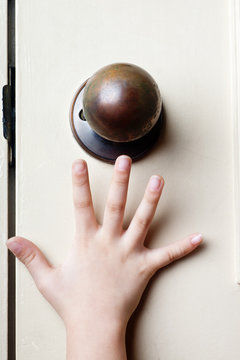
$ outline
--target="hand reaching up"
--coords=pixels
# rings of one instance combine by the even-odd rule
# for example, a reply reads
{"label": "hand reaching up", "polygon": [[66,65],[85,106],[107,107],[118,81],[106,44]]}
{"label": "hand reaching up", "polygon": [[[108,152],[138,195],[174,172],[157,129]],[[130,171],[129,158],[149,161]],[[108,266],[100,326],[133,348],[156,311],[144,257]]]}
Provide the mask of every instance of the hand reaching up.
{"label": "hand reaching up", "polygon": [[62,265],[56,267],[51,265],[39,249],[32,242],[20,237],[11,238],[7,243],[8,247],[26,267],[31,274],[39,290],[62,318],[65,324],[67,333],[67,356],[68,360],[79,359],[121,360],[126,359],[124,337],[128,320],[140,301],[141,296],[148,282],[155,272],[161,268],[193,251],[202,241],[201,235],[197,233],[188,236],[184,239],[164,247],[153,249],[145,248],[144,241],[153,218],[164,184],[163,178],[154,174],[150,179],[141,202],[128,228],[123,230],[123,221],[131,164],[131,159],[126,156],[120,156],[117,160],[114,168],[113,177],[107,199],[102,225],[98,224],[94,212],[88,176],[87,164],[82,160],[75,161],[72,168],[73,198],[75,213],[76,233],[69,253]]}

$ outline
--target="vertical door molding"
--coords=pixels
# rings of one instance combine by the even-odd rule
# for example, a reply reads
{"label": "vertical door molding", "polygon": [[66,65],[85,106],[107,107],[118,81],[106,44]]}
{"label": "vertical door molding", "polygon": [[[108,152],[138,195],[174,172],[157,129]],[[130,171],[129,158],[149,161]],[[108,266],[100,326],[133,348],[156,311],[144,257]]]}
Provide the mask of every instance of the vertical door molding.
{"label": "vertical door molding", "polygon": [[236,282],[240,285],[240,7],[239,0],[233,0],[232,3],[231,15],[232,19],[231,23],[232,25],[232,98],[233,120],[233,149],[234,155],[233,159],[234,163],[234,184],[235,218],[235,264]]}
{"label": "vertical door molding", "polygon": [[[1,283],[0,292],[0,360],[7,360],[7,320],[8,316],[7,305],[8,275],[8,262],[7,260],[8,252],[5,244],[7,239],[8,233],[8,193],[8,145],[6,140],[3,136],[2,128],[1,126],[0,143],[0,285]],[[7,84],[7,0],[0,0],[0,60],[1,58],[0,67],[0,88]]]}

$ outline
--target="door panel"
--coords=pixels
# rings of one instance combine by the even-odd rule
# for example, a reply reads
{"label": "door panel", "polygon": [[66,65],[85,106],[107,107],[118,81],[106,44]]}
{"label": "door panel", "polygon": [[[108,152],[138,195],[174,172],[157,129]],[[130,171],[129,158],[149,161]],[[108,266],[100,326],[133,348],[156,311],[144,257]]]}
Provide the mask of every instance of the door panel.
{"label": "door panel", "polygon": [[[17,233],[30,239],[40,246],[53,264],[61,262],[69,248],[74,229],[71,195],[71,162],[80,157],[88,161],[95,208],[100,222],[113,167],[92,158],[82,150],[72,136],[69,123],[70,104],[77,87],[101,67],[114,62],[128,62],[136,64],[149,71],[158,83],[162,95],[166,119],[166,129],[163,138],[145,158],[133,165],[125,222],[127,226],[139,202],[150,174],[159,173],[165,178],[166,185],[162,199],[148,238],[151,247],[161,246],[195,231],[203,232],[206,244],[196,253],[158,273],[153,280],[129,329],[129,358],[138,360],[177,359],[191,360],[236,359],[240,351],[239,341],[240,325],[240,290],[234,282],[233,177],[231,90],[230,26],[229,19],[230,1],[217,0],[187,1],[109,1],[69,0],[55,1],[17,0],[17,47],[16,52],[17,90]],[[22,265],[17,264],[17,360],[50,358],[54,360],[65,359],[64,330],[60,319],[37,291],[32,280]]]}

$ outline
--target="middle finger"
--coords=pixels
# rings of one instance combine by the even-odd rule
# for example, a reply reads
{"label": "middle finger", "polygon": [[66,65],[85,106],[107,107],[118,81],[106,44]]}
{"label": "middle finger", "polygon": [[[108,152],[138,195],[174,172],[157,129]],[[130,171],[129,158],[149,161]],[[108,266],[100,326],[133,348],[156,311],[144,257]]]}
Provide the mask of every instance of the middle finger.
{"label": "middle finger", "polygon": [[119,235],[122,231],[122,227],[125,207],[126,203],[128,186],[131,166],[131,158],[127,156],[123,155],[118,157],[115,163],[113,178],[110,187],[104,214],[103,223],[103,229],[110,237]]}

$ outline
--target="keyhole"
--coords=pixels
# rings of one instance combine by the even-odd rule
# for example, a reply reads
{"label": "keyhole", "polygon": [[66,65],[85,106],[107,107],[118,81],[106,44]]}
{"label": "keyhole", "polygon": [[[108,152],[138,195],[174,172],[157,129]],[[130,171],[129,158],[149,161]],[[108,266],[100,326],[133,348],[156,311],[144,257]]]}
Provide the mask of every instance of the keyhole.
{"label": "keyhole", "polygon": [[84,116],[83,109],[81,109],[79,113],[79,117],[82,121],[86,121],[86,118]]}

